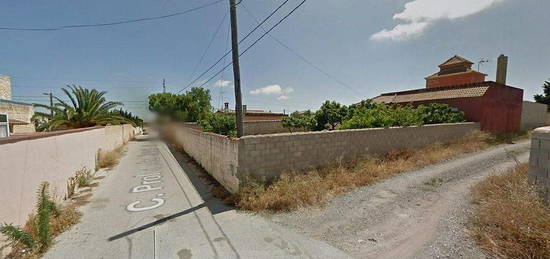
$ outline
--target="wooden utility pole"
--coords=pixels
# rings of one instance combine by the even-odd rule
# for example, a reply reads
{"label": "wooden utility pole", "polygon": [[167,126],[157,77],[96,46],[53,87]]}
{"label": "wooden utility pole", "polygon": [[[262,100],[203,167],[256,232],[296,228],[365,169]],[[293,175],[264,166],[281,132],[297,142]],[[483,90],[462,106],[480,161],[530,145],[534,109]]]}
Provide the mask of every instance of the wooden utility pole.
{"label": "wooden utility pole", "polygon": [[53,95],[50,91],[49,95],[50,103],[50,115],[52,119],[53,117]]}
{"label": "wooden utility pole", "polygon": [[239,59],[238,40],[237,17],[236,4],[236,0],[229,0],[230,4],[231,33],[232,43],[232,58],[234,78],[234,86],[236,106],[235,109],[236,115],[237,137],[243,137],[243,127],[242,100],[241,89],[240,74]]}

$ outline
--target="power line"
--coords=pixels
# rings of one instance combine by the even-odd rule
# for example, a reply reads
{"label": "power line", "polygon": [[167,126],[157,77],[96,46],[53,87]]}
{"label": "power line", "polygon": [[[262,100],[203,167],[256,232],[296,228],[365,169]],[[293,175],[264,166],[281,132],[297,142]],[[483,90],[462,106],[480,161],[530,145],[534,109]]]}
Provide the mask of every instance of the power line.
{"label": "power line", "polygon": [[[254,28],[244,37],[239,41],[239,45],[240,44],[255,32],[263,24],[280,10],[289,0],[286,0],[273,11],[261,22]],[[227,52],[212,65],[205,71],[202,73],[190,83],[178,92],[179,93],[188,88],[195,83],[206,74],[210,71],[226,57],[230,54],[232,53],[232,49]]]}
{"label": "power line", "polygon": [[197,63],[192,71],[190,78],[193,78],[198,68],[204,59],[206,55],[214,41],[216,37],[220,31],[222,27],[225,22],[226,17],[227,19],[228,12],[226,12],[226,13],[222,19],[215,32],[209,42],[205,50]]}
{"label": "power line", "polygon": [[[278,22],[267,31],[247,48],[241,53],[240,52],[239,57],[243,55],[260,41],[267,35],[275,28],[279,25],[291,15],[304,4],[307,0],[304,0],[290,12],[285,16]],[[229,63],[225,66],[219,71],[207,80],[202,84],[198,87],[202,87],[221,73],[230,66],[233,64]]]}
{"label": "power line", "polygon": [[[302,55],[298,53],[298,52],[287,45],[274,36],[270,34],[268,36],[273,40],[279,44],[281,46],[299,58],[304,62],[319,72],[323,74],[327,77],[331,79],[340,85],[346,88],[347,88],[357,94],[362,94],[352,87],[338,79],[334,77],[324,70],[319,67]],[[243,4],[243,7],[248,14],[258,23],[260,23],[259,22],[250,10]],[[265,32],[265,30],[262,26],[262,30],[264,30]]]}
{"label": "power line", "polygon": [[102,27],[133,23],[162,19],[182,15],[205,8],[210,7],[225,0],[218,0],[213,2],[193,8],[187,10],[159,16],[146,17],[142,18],[126,20],[112,22],[91,24],[86,24],[66,25],[55,27],[32,28],[18,27],[0,27],[0,30],[19,31],[54,31],[66,29],[84,28],[95,27]]}

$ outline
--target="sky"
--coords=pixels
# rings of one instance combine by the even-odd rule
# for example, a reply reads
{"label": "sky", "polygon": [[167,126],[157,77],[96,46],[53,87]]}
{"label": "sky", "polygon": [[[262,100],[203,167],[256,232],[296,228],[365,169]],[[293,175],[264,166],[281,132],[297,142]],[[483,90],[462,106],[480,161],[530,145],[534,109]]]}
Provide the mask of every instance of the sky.
{"label": "sky", "polygon": [[[550,0],[307,0],[304,5],[269,33],[274,37],[266,37],[241,56],[241,70],[243,102],[250,109],[292,112],[296,110],[317,109],[325,99],[349,104],[384,93],[425,87],[425,77],[438,71],[437,66],[454,55],[460,55],[476,63],[483,58],[490,61],[480,66],[480,71],[489,75],[488,80],[495,80],[496,59],[501,53],[509,56],[508,85],[524,89],[524,99],[532,100],[534,94],[540,93],[542,83],[550,77],[550,14]],[[169,18],[112,26],[64,29],[52,31],[14,31],[0,30],[0,74],[11,76],[14,100],[29,102],[47,102],[46,91],[61,95],[60,87],[71,84],[107,91],[109,100],[124,102],[124,108],[141,116],[147,116],[147,95],[162,91],[162,80],[166,79],[167,92],[179,92],[196,79],[196,87],[221,69],[221,64],[201,78],[197,77],[230,49],[229,32],[228,1],[222,1],[202,9]],[[25,1],[3,1],[0,13],[0,27],[46,28],[77,24],[94,24],[171,14],[211,3],[216,0],[142,0],[94,1],[54,0],[46,1],[29,0]],[[240,40],[285,0],[243,0],[237,8]],[[233,73],[230,67],[203,86],[211,91],[213,107],[219,108],[224,101],[234,106]],[[303,0],[290,0],[264,26],[267,30]],[[243,51],[264,32],[260,29],[240,44]],[[230,62],[230,55],[222,63]]]}

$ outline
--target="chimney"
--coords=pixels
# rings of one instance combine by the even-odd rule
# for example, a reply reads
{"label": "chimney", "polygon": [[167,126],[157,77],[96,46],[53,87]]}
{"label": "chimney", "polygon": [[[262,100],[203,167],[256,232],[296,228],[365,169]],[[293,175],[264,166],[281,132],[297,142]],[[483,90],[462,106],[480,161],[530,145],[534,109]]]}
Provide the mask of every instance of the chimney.
{"label": "chimney", "polygon": [[11,81],[9,76],[1,75],[0,76],[0,99],[11,100],[12,98]]}
{"label": "chimney", "polygon": [[507,69],[508,61],[508,57],[503,55],[500,55],[497,60],[497,65],[496,82],[502,84],[506,85]]}
{"label": "chimney", "polygon": [[226,102],[224,104],[224,109],[225,111],[229,110],[229,104],[230,103]]}

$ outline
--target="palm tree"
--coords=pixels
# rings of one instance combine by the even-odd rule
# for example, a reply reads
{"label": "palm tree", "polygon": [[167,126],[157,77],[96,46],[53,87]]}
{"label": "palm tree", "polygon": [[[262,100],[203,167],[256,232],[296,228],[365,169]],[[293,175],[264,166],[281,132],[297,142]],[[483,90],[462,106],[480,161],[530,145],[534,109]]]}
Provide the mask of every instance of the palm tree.
{"label": "palm tree", "polygon": [[39,104],[35,104],[35,106],[49,110],[49,112],[36,112],[33,119],[37,124],[37,130],[47,130],[70,129],[88,127],[100,125],[129,123],[128,119],[110,111],[123,104],[119,102],[111,102],[106,100],[104,96],[107,92],[94,89],[90,90],[76,85],[68,85],[67,88],[61,88],[71,102],[64,101],[58,97],[54,96],[56,103],[51,107],[47,105]]}

